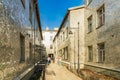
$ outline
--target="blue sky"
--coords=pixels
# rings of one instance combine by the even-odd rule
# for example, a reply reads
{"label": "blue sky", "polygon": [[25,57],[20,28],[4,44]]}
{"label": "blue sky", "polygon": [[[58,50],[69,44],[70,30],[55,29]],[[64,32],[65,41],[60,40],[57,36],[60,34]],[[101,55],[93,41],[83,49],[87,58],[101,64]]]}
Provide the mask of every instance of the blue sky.
{"label": "blue sky", "polygon": [[47,27],[48,25],[49,29],[53,29],[55,27],[59,27],[63,19],[68,8],[76,6],[80,6],[82,4],[82,0],[38,0],[40,12],[40,16],[42,29],[45,29],[46,25]]}

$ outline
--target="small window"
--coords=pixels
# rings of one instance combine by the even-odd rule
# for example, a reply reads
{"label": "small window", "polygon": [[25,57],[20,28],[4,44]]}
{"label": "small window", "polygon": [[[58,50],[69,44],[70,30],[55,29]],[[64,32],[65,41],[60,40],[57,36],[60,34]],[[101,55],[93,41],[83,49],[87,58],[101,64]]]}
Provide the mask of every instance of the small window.
{"label": "small window", "polygon": [[92,17],[91,15],[88,19],[88,33],[91,32],[92,32]]}
{"label": "small window", "polygon": [[63,42],[65,39],[65,33],[63,31]]}
{"label": "small window", "polygon": [[66,31],[67,32],[66,35],[67,35],[66,38],[68,38],[68,28],[67,26]]}
{"label": "small window", "polygon": [[104,62],[105,60],[105,44],[104,43],[100,43],[99,45],[98,43],[98,62]]}
{"label": "small window", "polygon": [[104,25],[105,21],[105,10],[104,5],[97,10],[98,18],[98,27],[100,27]]}
{"label": "small window", "polygon": [[30,2],[29,5],[29,19],[32,24],[32,2]]}
{"label": "small window", "polygon": [[92,46],[88,46],[88,60],[89,62],[93,61],[93,47]]}
{"label": "small window", "polygon": [[25,9],[25,0],[21,0],[23,6]]}
{"label": "small window", "polygon": [[61,36],[61,43],[62,41],[62,34]]}
{"label": "small window", "polygon": [[50,45],[50,49],[53,49],[53,47],[54,46]]}

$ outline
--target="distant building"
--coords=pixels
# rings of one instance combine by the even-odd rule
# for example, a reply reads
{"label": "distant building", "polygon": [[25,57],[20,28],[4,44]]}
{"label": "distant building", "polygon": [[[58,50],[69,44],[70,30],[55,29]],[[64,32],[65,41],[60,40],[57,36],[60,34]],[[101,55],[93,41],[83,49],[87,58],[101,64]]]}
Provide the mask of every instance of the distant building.
{"label": "distant building", "polygon": [[47,26],[45,30],[42,30],[43,38],[43,44],[45,45],[46,49],[47,56],[48,55],[52,57],[54,56],[53,52],[54,54],[53,49],[53,39],[55,36],[58,30],[58,28],[54,28],[54,30],[49,30],[49,26],[48,28]]}

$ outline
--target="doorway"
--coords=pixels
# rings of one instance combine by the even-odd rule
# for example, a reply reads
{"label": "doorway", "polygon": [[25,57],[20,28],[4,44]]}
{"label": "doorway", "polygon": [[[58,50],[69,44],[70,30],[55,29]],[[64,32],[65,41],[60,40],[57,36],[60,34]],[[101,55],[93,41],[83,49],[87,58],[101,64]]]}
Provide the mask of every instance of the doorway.
{"label": "doorway", "polygon": [[50,57],[52,61],[54,58],[54,54],[50,53],[52,54],[48,54],[48,57]]}

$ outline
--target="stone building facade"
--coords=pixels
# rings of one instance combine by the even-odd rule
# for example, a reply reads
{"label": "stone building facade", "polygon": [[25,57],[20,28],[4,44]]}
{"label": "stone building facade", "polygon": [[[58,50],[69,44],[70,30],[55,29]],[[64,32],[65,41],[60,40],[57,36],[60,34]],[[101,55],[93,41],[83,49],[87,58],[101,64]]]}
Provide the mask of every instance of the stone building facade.
{"label": "stone building facade", "polygon": [[[85,55],[85,69],[91,70],[91,71],[95,72],[109,76],[111,76],[115,78],[120,79],[120,49],[119,51],[120,45],[120,21],[119,15],[120,17],[119,9],[120,11],[120,1],[116,0],[117,1],[111,0],[85,0],[86,2],[85,21],[86,19],[85,28]],[[106,79],[104,80],[110,80],[110,78]],[[97,78],[99,78],[98,76]]]}
{"label": "stone building facade", "polygon": [[[83,62],[84,64],[84,52],[85,54],[84,46],[85,48],[84,43],[84,26],[85,26],[84,22],[85,12],[84,14],[85,10],[85,6],[83,5],[81,6],[70,8],[69,8],[64,18],[56,35],[53,41],[54,43],[54,54],[56,54],[56,58],[62,57],[62,64],[69,68],[69,69],[74,70],[78,70],[78,68],[80,69],[84,67]],[[78,48],[79,45],[79,50]],[[78,33],[79,31],[79,35]],[[79,58],[78,56],[79,54]]]}
{"label": "stone building facade", "polygon": [[[120,78],[120,59],[120,49],[119,51],[120,45],[120,40],[119,36],[120,30],[120,22],[119,24],[120,18],[119,19],[120,13],[119,14],[120,5],[119,7],[120,1],[116,0],[117,1],[111,0],[83,0],[85,1],[85,5],[80,7],[69,8],[61,24],[56,36],[55,37],[53,41],[54,45],[54,54],[56,54],[57,59],[60,55],[62,58],[62,64],[66,66],[70,69],[75,69],[73,70],[79,69],[80,73],[80,77],[81,76],[86,80],[119,80]],[[78,28],[79,25],[79,29]],[[79,56],[78,54],[79,52]],[[79,63],[79,67],[78,65]],[[79,68],[80,66],[80,70]]]}
{"label": "stone building facade", "polygon": [[43,44],[44,44],[46,48],[46,52],[48,56],[50,56],[52,59],[54,56],[54,55],[53,52],[54,54],[53,49],[54,51],[53,43],[53,39],[55,36],[58,30],[58,28],[54,28],[54,30],[49,30],[49,27],[46,27],[46,29],[42,31],[43,35]]}
{"label": "stone building facade", "polygon": [[34,3],[38,0],[0,0],[0,80],[11,80],[15,77],[19,75],[27,69],[28,69],[28,67],[32,66],[34,62],[33,56],[33,52],[31,51],[35,50],[33,48],[34,44],[32,42],[34,39],[33,40],[27,32],[26,29],[28,27],[39,28],[39,33],[40,31],[39,37],[40,35],[40,42],[42,39],[42,34],[41,29],[39,16],[38,11],[38,5]]}

